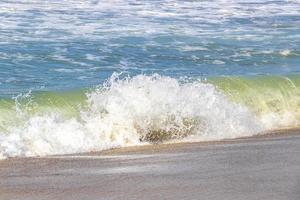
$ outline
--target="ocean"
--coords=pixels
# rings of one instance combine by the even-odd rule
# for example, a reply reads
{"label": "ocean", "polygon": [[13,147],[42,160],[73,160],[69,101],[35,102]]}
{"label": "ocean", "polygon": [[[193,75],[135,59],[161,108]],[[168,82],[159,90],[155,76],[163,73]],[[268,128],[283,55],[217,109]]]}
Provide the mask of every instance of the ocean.
{"label": "ocean", "polygon": [[272,130],[300,127],[300,0],[294,0],[150,0],[141,1],[131,0],[14,0],[0,1],[0,158],[14,157],[41,156],[98,151],[112,148],[166,142],[221,140],[263,134]]}

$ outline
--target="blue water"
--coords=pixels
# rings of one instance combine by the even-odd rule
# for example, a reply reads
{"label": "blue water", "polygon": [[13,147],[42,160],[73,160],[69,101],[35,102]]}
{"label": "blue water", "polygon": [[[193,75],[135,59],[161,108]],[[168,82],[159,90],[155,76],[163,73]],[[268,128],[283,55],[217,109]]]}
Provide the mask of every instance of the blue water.
{"label": "blue water", "polygon": [[220,0],[206,1],[147,0],[143,1],[123,0],[109,1],[87,0],[76,1],[70,0],[54,0],[50,1],[36,0],[22,0],[12,1],[0,1],[0,96],[10,96],[30,90],[59,91],[82,88],[87,88],[100,84],[114,72],[120,72],[131,75],[156,73],[173,77],[201,77],[227,75],[288,74],[300,73],[300,1],[296,0],[238,0],[224,1]]}
{"label": "blue water", "polygon": [[217,140],[257,135],[278,129],[299,128],[300,124],[300,0],[147,0],[141,1],[131,0],[3,0],[0,3],[0,158],[76,153],[157,142],[178,140],[191,141]]}

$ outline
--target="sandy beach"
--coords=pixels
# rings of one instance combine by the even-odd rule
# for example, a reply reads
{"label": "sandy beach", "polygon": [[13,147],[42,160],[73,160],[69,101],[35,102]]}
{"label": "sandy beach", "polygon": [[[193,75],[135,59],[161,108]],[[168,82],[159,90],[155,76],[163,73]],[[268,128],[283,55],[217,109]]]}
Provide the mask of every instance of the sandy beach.
{"label": "sandy beach", "polygon": [[31,199],[62,199],[66,200],[85,199],[91,200],[96,199],[140,199],[216,199],[228,200],[237,199],[245,200],[256,199],[282,199],[293,200],[300,199],[300,135],[295,130],[293,134],[276,134],[265,136],[224,141],[220,142],[198,143],[167,144],[151,146],[124,148],[86,154],[59,156],[51,156],[43,158],[17,158],[0,161],[0,200]]}

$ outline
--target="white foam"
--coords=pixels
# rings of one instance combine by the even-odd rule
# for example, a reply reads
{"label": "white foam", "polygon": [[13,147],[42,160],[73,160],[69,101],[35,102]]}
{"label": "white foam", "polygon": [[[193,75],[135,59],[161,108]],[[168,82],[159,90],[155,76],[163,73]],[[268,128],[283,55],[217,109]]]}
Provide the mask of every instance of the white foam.
{"label": "white foam", "polygon": [[262,124],[246,108],[231,102],[221,93],[213,85],[199,81],[181,83],[175,79],[157,75],[149,76],[141,75],[121,80],[114,74],[109,82],[88,94],[87,108],[83,109],[79,118],[65,118],[58,113],[38,114],[26,118],[26,112],[21,115],[24,122],[19,126],[8,127],[8,133],[0,133],[0,153],[1,157],[20,156],[40,156],[58,154],[63,154],[101,150],[109,148],[143,144],[148,134],[155,131],[166,134],[171,134],[170,139],[176,139],[189,135],[194,140],[215,140],[245,136],[256,134],[263,129]]}
{"label": "white foam", "polygon": [[[0,28],[4,30],[10,30],[9,34],[3,35],[3,40],[12,42],[16,40],[30,41],[34,40],[43,41],[52,41],[73,39],[77,37],[90,38],[103,38],[101,37],[113,38],[128,34],[144,36],[155,33],[165,33],[180,32],[171,25],[160,23],[161,18],[167,18],[174,21],[176,20],[176,24],[184,33],[189,35],[210,34],[216,34],[214,29],[203,29],[195,28],[195,24],[207,23],[214,24],[220,24],[238,18],[252,19],[258,17],[262,17],[267,18],[277,16],[299,15],[299,1],[285,1],[285,3],[270,1],[265,1],[262,3],[258,0],[249,1],[237,0],[193,1],[179,1],[175,0],[161,1],[147,1],[137,2],[130,0],[98,1],[86,0],[54,0],[50,1],[32,0],[22,0],[18,1],[6,1],[0,3],[0,15],[8,16],[0,19]],[[234,30],[224,30],[229,32],[225,34],[222,30],[220,37],[225,37],[230,33],[234,34],[237,30],[241,32],[248,32],[247,28],[240,30],[238,28]],[[29,23],[35,29],[25,35],[21,30],[28,30]],[[263,19],[255,22],[264,25],[268,22]],[[263,37],[255,37],[253,38],[265,40],[266,34],[262,33]],[[100,30],[108,34],[96,34]],[[61,31],[67,33],[63,35],[56,34]],[[259,36],[260,28],[250,27],[258,31]],[[31,11],[36,11],[40,14],[35,17],[35,12]],[[244,36],[245,38],[247,34],[239,34]]]}
{"label": "white foam", "polygon": [[291,53],[291,51],[289,50],[283,50],[279,52],[281,55],[285,56],[289,56]]}

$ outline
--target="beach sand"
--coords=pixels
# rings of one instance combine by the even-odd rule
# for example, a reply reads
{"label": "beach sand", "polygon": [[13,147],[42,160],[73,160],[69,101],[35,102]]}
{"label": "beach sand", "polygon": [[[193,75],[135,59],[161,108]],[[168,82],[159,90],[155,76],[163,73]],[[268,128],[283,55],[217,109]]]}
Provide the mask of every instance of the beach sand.
{"label": "beach sand", "polygon": [[299,130],[293,131],[281,131],[270,135],[217,142],[167,144],[126,148],[83,154],[59,156],[51,156],[43,158],[14,158],[0,161],[0,200],[11,200],[18,199],[23,200],[48,199],[71,200],[84,199],[88,200],[133,199],[141,200],[146,199],[207,199],[235,200],[262,199],[281,199],[296,200],[300,199],[300,137]]}

